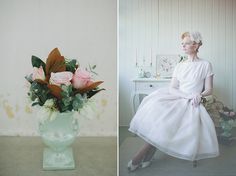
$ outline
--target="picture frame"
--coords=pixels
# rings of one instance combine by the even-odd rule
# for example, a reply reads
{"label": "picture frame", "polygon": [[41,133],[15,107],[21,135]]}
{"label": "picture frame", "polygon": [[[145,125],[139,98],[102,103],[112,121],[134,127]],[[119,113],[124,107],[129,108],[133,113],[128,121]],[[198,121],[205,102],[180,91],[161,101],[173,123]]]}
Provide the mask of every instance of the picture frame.
{"label": "picture frame", "polygon": [[158,77],[165,78],[169,78],[169,79],[171,78],[175,67],[180,60],[180,59],[179,55],[156,55],[156,76]]}

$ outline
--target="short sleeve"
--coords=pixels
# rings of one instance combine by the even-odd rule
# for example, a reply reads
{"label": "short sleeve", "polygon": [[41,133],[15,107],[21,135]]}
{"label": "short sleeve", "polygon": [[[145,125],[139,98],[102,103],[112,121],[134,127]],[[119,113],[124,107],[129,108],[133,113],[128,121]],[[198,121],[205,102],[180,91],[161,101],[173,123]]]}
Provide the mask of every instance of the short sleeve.
{"label": "short sleeve", "polygon": [[206,77],[208,77],[214,75],[212,65],[210,62],[208,62],[206,70]]}
{"label": "short sleeve", "polygon": [[175,67],[173,72],[172,77],[177,77],[179,70],[178,72],[179,68],[179,62]]}

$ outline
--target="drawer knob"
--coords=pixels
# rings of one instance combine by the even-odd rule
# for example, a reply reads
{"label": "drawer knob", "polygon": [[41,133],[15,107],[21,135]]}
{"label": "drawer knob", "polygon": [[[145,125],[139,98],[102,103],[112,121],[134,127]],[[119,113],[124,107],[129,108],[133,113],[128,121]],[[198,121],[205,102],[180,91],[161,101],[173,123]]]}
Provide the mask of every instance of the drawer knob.
{"label": "drawer knob", "polygon": [[150,83],[149,87],[153,87],[152,83],[151,85]]}

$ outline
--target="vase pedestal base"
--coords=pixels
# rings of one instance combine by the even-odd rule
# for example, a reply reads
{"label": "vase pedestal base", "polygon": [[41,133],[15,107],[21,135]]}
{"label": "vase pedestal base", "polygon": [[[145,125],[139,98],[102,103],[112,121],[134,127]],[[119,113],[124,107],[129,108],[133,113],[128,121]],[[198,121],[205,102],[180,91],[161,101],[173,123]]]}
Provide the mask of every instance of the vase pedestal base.
{"label": "vase pedestal base", "polygon": [[49,148],[44,148],[43,159],[43,169],[46,170],[62,170],[75,169],[75,164],[73,156],[72,148],[70,147],[63,151],[59,153],[58,153],[54,151]]}

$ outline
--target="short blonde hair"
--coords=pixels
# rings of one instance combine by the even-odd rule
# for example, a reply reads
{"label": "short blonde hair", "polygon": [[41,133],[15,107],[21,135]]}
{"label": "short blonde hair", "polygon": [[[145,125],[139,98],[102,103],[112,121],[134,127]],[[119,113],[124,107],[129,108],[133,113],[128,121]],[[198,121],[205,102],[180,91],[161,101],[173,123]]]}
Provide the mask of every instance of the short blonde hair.
{"label": "short blonde hair", "polygon": [[183,39],[188,36],[189,38],[190,36],[191,41],[192,41],[200,45],[201,47],[202,43],[202,37],[200,33],[198,32],[185,32],[181,35],[181,39]]}
{"label": "short blonde hair", "polygon": [[202,45],[202,37],[200,33],[198,32],[184,32],[181,36],[182,41],[185,37],[190,37],[190,40],[197,44],[198,44],[198,46],[197,50],[198,52],[198,48]]}

